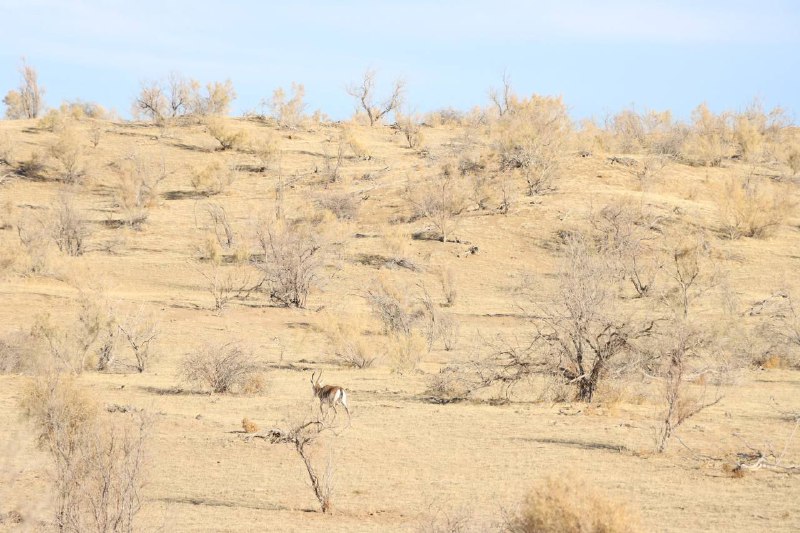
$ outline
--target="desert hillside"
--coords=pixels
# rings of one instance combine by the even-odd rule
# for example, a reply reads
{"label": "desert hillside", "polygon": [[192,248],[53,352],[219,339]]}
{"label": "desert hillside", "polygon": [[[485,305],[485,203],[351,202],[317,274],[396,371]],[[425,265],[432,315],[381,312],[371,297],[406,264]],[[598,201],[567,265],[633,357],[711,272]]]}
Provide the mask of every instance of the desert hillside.
{"label": "desert hillside", "polygon": [[[587,520],[609,521],[608,531],[797,531],[800,527],[800,147],[800,132],[756,105],[746,112],[716,115],[701,105],[686,124],[661,113],[620,112],[605,124],[572,124],[560,98],[513,98],[467,113],[450,111],[394,118],[359,115],[343,123],[278,107],[273,114],[231,118],[209,111],[137,121],[110,119],[90,106],[66,105],[38,119],[0,120],[0,420],[0,530],[41,530],[69,523],[94,532],[109,515],[140,531],[535,531],[524,524],[562,506]],[[331,389],[312,391],[313,373],[319,384],[344,388],[348,412]]]}

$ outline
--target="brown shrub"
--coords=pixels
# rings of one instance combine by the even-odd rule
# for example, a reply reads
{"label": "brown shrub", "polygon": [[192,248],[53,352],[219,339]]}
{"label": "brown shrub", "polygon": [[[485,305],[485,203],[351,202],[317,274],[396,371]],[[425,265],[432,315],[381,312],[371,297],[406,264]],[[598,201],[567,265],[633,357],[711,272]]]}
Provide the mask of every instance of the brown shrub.
{"label": "brown shrub", "polygon": [[219,160],[216,160],[201,168],[195,169],[191,179],[191,185],[199,194],[208,195],[216,195],[225,192],[229,186],[233,184],[238,175],[238,168],[235,166],[230,166]]}
{"label": "brown shrub", "polygon": [[340,192],[329,192],[319,196],[318,202],[321,207],[330,211],[340,220],[353,220],[357,218],[361,203],[361,199],[352,193]]}
{"label": "brown shrub", "polygon": [[75,183],[82,175],[83,152],[79,136],[76,130],[72,127],[64,127],[58,134],[56,139],[49,147],[49,153],[58,163],[61,169],[61,176],[62,180],[68,183]]}
{"label": "brown shrub", "polygon": [[768,183],[760,183],[749,180],[743,182],[732,178],[724,183],[718,190],[715,199],[723,232],[729,239],[736,239],[742,237],[764,238],[769,236],[774,229],[784,223],[789,215],[791,204],[786,191]]}
{"label": "brown shrub", "polygon": [[210,389],[215,393],[224,393],[231,392],[237,388],[242,389],[251,377],[256,373],[260,371],[260,367],[251,354],[245,351],[236,343],[226,343],[224,344],[207,344],[185,357],[181,365],[181,377],[187,381]]}
{"label": "brown shrub", "polygon": [[517,514],[507,521],[506,530],[511,533],[623,533],[639,531],[637,521],[625,507],[586,487],[586,483],[573,480],[566,481],[550,478],[530,492],[522,504]]}
{"label": "brown shrub", "polygon": [[156,205],[159,195],[158,189],[160,184],[167,176],[166,166],[163,160],[159,165],[134,154],[127,157],[117,165],[117,172],[118,182],[115,188],[115,206],[120,209],[124,223],[138,229],[148,218],[150,209]]}
{"label": "brown shrub", "polygon": [[229,128],[225,120],[215,116],[206,119],[205,123],[208,133],[216,140],[220,143],[220,150],[240,149],[246,146],[247,142],[247,135],[245,131],[241,130],[236,131]]}

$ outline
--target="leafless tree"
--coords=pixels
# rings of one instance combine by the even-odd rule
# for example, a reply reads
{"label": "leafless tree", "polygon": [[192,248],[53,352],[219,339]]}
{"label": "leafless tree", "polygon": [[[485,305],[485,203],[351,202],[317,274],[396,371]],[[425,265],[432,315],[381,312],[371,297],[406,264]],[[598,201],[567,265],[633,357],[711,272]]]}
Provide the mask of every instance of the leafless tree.
{"label": "leafless tree", "polygon": [[12,119],[34,119],[39,117],[43,109],[43,102],[44,88],[39,86],[37,71],[23,59],[19,71],[21,75],[21,83],[19,89],[9,91],[2,101],[6,106],[6,117]]}
{"label": "leafless tree", "polygon": [[287,444],[293,447],[303,461],[313,491],[323,513],[330,513],[333,509],[333,461],[330,459],[324,472],[320,472],[317,466],[313,462],[311,449],[318,443],[321,437],[327,434],[337,436],[336,428],[321,415],[319,417],[308,419],[298,422],[291,423],[285,428],[274,428],[254,434],[247,435],[245,439],[261,438],[273,444]]}
{"label": "leafless tree", "polygon": [[380,121],[387,114],[399,108],[402,103],[405,86],[404,80],[400,79],[395,80],[390,96],[380,103],[376,103],[375,88],[375,80],[376,72],[372,69],[367,69],[364,74],[360,82],[351,84],[347,86],[346,90],[349,95],[356,99],[358,107],[366,113],[371,126]]}
{"label": "leafless tree", "polygon": [[503,87],[499,90],[495,88],[491,88],[489,91],[489,97],[491,101],[497,109],[499,116],[503,116],[513,109],[514,102],[516,98],[512,88],[510,75],[506,72],[504,72],[502,78],[502,83]]}

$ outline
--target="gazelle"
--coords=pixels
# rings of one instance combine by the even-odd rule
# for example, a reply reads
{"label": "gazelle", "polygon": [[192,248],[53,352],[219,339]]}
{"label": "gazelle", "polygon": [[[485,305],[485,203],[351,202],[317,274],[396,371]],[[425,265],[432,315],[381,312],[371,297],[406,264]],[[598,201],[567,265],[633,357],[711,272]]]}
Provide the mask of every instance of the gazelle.
{"label": "gazelle", "polygon": [[336,405],[341,404],[350,418],[350,414],[347,402],[347,396],[345,391],[342,387],[331,385],[321,386],[319,383],[322,373],[314,381],[315,373],[312,373],[311,382],[314,394],[320,401],[320,410],[322,410],[322,406],[326,404],[333,408],[337,415]]}

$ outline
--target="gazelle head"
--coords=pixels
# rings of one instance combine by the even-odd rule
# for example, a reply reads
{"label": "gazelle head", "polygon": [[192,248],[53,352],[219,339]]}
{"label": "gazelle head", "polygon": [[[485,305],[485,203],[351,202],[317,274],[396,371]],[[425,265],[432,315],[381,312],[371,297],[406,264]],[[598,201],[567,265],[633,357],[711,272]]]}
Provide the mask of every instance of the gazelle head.
{"label": "gazelle head", "polygon": [[312,373],[311,381],[312,387],[315,394],[317,396],[319,392],[322,387],[320,386],[319,381],[321,377],[322,373],[321,373],[317,376],[316,377],[316,381],[315,378],[316,372]]}

